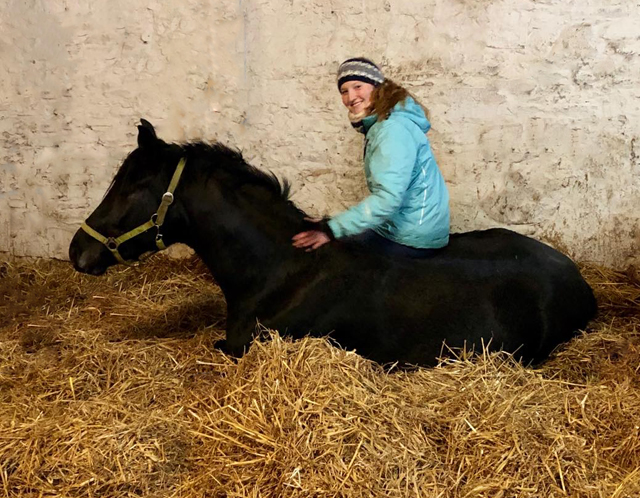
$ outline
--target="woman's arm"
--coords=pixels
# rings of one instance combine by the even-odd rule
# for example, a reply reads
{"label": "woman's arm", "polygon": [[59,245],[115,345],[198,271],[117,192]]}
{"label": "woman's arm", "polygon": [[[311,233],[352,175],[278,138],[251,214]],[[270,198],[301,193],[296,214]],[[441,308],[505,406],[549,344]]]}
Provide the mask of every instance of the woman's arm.
{"label": "woman's arm", "polygon": [[370,173],[368,181],[371,194],[358,204],[331,218],[328,223],[334,236],[338,238],[356,234],[380,225],[399,209],[410,182],[418,151],[417,145],[410,133],[401,123],[388,120],[382,123],[381,128],[376,134],[366,153],[370,154],[369,165]]}

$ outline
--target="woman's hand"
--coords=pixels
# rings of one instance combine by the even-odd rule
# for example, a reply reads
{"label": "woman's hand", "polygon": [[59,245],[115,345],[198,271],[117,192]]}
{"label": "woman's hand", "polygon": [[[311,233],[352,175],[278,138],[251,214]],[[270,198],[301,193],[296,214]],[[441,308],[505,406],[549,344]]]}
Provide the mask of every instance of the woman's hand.
{"label": "woman's hand", "polygon": [[322,246],[331,241],[329,235],[322,231],[316,230],[311,230],[309,231],[301,232],[297,234],[292,238],[294,247],[304,249],[308,252],[312,251]]}

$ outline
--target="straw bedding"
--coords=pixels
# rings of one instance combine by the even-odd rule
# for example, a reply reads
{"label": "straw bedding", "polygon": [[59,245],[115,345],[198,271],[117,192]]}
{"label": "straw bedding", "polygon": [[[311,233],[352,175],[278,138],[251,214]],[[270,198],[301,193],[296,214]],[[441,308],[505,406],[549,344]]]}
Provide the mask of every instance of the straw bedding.
{"label": "straw bedding", "polygon": [[524,368],[503,354],[450,360],[433,369],[388,370],[317,338],[291,342],[270,331],[237,363],[213,349],[213,343],[222,337],[225,318],[224,298],[198,259],[172,260],[159,256],[138,268],[112,269],[102,278],[79,275],[68,264],[48,261],[0,263],[0,496],[126,497],[130,496],[187,497],[579,497],[640,498],[640,283],[635,275],[585,265],[582,270],[596,291],[602,311],[589,332],[568,344],[539,369]]}

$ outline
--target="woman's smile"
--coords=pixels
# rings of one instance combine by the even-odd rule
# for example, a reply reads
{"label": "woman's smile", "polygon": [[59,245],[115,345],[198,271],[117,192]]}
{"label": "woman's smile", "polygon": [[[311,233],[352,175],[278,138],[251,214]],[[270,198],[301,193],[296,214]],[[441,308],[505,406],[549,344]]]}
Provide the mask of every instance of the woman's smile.
{"label": "woman's smile", "polygon": [[361,81],[356,80],[343,83],[340,89],[343,104],[347,107],[351,114],[357,115],[367,111],[371,105],[371,95],[375,87],[371,84]]}

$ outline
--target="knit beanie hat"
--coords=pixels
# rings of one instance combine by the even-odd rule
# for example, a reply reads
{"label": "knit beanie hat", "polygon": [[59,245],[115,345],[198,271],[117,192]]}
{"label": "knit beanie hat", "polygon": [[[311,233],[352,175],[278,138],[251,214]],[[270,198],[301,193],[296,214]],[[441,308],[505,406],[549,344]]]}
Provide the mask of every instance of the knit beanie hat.
{"label": "knit beanie hat", "polygon": [[348,59],[339,66],[337,77],[338,90],[346,82],[355,80],[365,82],[373,85],[377,87],[385,81],[385,79],[379,67],[368,59],[360,57]]}

